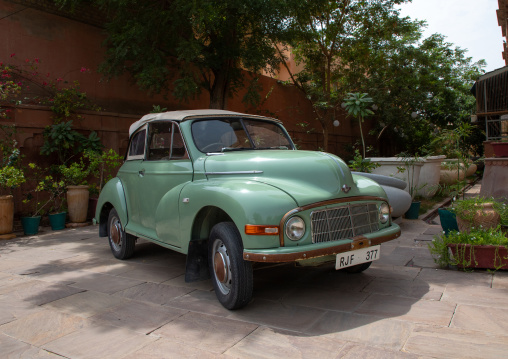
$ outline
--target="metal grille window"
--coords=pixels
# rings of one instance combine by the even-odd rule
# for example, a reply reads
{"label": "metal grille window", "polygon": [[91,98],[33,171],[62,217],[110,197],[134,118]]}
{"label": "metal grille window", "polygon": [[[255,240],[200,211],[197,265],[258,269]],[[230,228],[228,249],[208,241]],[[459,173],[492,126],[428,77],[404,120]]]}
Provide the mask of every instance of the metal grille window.
{"label": "metal grille window", "polygon": [[336,207],[318,211],[311,212],[312,234],[312,239],[313,243],[335,241],[377,231],[379,230],[378,207],[376,203],[363,203]]}

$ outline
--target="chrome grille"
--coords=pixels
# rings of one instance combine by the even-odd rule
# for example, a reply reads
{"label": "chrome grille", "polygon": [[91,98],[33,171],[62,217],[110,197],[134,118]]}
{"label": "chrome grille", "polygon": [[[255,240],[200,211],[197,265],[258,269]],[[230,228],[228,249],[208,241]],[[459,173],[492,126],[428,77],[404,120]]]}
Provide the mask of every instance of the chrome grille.
{"label": "chrome grille", "polygon": [[376,203],[361,203],[336,207],[312,212],[311,214],[312,232],[312,239],[313,243],[335,241],[377,231],[379,230],[378,207]]}

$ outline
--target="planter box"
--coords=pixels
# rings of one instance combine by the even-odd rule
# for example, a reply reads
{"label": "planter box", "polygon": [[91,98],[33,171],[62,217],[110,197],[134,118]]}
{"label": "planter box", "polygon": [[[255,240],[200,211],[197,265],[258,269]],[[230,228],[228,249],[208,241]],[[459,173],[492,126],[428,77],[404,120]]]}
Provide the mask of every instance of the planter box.
{"label": "planter box", "polygon": [[495,157],[499,157],[504,158],[508,157],[508,142],[494,142],[492,143],[491,143]]}
{"label": "planter box", "polygon": [[[414,188],[418,188],[419,184],[420,171],[423,165],[423,159],[417,161],[411,166],[406,165],[403,158],[397,157],[377,157],[375,158],[370,158],[370,161],[376,163],[380,165],[380,167],[374,169],[371,173],[397,178],[404,181],[408,184],[405,189],[406,192],[410,193],[410,189],[409,187],[412,182]],[[406,169],[404,172],[399,171],[398,167],[402,167]],[[413,198],[416,193],[413,193],[412,199]]]}
{"label": "planter box", "polygon": [[440,179],[441,161],[447,156],[442,155],[438,156],[431,156],[424,159],[423,165],[421,168],[419,178],[419,185],[426,185],[417,191],[417,195],[421,196],[425,198],[430,198],[434,196],[438,189]]}
{"label": "planter box", "polygon": [[454,258],[457,262],[459,268],[497,269],[508,269],[508,252],[507,248],[503,246],[483,245],[457,244],[449,244],[448,246],[452,253]]}

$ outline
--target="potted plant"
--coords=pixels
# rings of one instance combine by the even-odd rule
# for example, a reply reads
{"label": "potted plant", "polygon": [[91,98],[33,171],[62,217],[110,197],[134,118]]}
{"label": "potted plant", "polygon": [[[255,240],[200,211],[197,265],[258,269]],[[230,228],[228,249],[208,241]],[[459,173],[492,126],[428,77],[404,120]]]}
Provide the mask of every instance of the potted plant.
{"label": "potted plant", "polygon": [[[0,186],[1,190],[0,195],[0,238],[5,239],[15,238],[15,234],[12,234],[14,213],[14,204],[12,191],[25,182],[24,172],[20,167],[20,152],[17,146],[17,142],[14,137],[16,132],[15,125],[2,125],[0,127]],[[0,100],[5,98],[6,92],[0,91]],[[6,118],[5,114],[0,108],[0,118]],[[5,84],[7,87],[2,90],[8,91],[9,87]]]}
{"label": "potted plant", "polygon": [[456,201],[453,210],[456,214],[458,227],[459,231],[468,233],[473,227],[485,229],[497,228],[503,220],[503,224],[508,224],[508,211],[506,208],[506,204],[498,201],[491,197],[489,198],[476,197]]}
{"label": "potted plant", "polygon": [[99,152],[95,151],[85,151],[84,156],[90,161],[90,166],[93,170],[91,174],[96,178],[98,178],[98,183],[94,183],[90,184],[89,189],[90,196],[89,201],[88,217],[90,218],[94,217],[97,203],[97,198],[105,184],[116,175],[117,170],[121,166],[123,158],[117,153],[112,148],[107,151],[103,151]]}
{"label": "potted plant", "polygon": [[500,229],[500,225],[496,227],[487,229],[475,227],[471,229],[469,233],[465,232],[451,231],[450,233],[434,237],[429,249],[436,263],[441,267],[445,268],[451,266],[456,266],[462,269],[478,268],[499,270],[497,269],[508,269],[508,239]]}
{"label": "potted plant", "polygon": [[60,165],[58,168],[66,187],[66,195],[69,218],[71,223],[86,223],[89,197],[89,186],[87,183],[87,177],[96,170],[93,163],[85,163],[86,157],[81,157],[79,161],[70,164],[69,166],[65,165]]}
{"label": "potted plant", "polygon": [[39,181],[37,189],[40,191],[44,191],[49,194],[49,198],[47,202],[50,206],[48,212],[49,221],[51,226],[52,230],[61,230],[65,228],[66,217],[67,213],[64,207],[65,184],[63,180],[59,181],[55,179],[50,174]]}

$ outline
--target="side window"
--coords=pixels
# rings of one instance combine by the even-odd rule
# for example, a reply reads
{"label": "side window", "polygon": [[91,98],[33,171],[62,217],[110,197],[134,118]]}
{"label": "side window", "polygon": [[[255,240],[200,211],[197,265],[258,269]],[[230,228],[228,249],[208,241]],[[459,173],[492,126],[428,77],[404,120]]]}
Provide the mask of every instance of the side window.
{"label": "side window", "polygon": [[144,129],[134,134],[134,135],[131,140],[127,160],[138,159],[143,159],[144,155],[145,143],[146,133],[146,129]]}
{"label": "side window", "polygon": [[184,143],[180,133],[178,125],[172,122],[160,121],[162,122],[155,122],[150,124],[150,129],[149,146],[147,160],[153,161],[162,160],[167,160],[184,159],[188,158]]}

